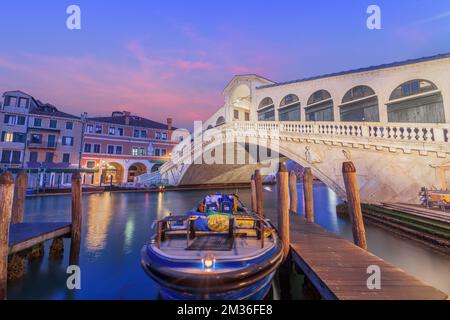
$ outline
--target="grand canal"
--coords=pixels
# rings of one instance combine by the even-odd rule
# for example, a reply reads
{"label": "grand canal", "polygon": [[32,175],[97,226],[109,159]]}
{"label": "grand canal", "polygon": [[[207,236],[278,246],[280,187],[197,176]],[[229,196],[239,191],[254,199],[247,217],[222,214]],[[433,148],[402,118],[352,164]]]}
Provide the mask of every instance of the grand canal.
{"label": "grand canal", "polygon": [[[81,276],[81,290],[69,291],[66,287],[69,241],[65,241],[65,255],[63,260],[58,262],[48,261],[47,255],[40,262],[29,265],[26,276],[21,280],[9,284],[8,293],[9,299],[157,299],[158,290],[154,283],[145,275],[140,266],[140,251],[144,243],[154,231],[151,227],[153,221],[170,213],[181,214],[196,204],[207,191],[185,191],[159,194],[153,193],[111,193],[84,195],[83,238],[80,258]],[[447,293],[450,293],[450,257],[411,241],[395,236],[381,228],[367,225],[367,237],[370,251],[388,261]],[[315,197],[315,215],[317,223],[329,230],[351,240],[351,229],[349,221],[336,215],[335,207],[340,201],[332,191],[322,184],[317,184],[314,189]],[[54,196],[27,199],[25,221],[70,221],[70,196]],[[265,207],[266,216],[276,221],[276,186],[265,187]],[[250,192],[246,189],[242,189],[237,192],[245,203],[250,204]],[[298,198],[302,199],[301,190]]]}

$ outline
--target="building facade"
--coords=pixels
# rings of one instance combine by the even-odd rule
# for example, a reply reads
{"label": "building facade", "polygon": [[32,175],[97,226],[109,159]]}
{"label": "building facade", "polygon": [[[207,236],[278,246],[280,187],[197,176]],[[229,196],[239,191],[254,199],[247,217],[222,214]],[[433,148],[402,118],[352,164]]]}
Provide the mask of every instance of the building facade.
{"label": "building facade", "polygon": [[1,167],[6,168],[21,168],[28,169],[31,174],[29,180],[30,186],[56,187],[70,182],[71,173],[79,169],[80,165],[81,146],[83,127],[83,120],[79,117],[58,110],[55,106],[43,103],[31,96],[20,91],[10,91],[3,94],[4,102],[0,111],[1,131]]}
{"label": "building facade", "polygon": [[81,167],[86,169],[95,170],[95,173],[86,173],[83,177],[84,183],[95,185],[119,185],[129,183],[133,183],[136,176],[157,171],[161,164],[172,159],[172,149],[182,140],[182,136],[177,135],[173,126],[173,121],[170,117],[165,124],[137,116],[125,111],[121,112],[117,111],[112,113],[111,117],[97,117],[87,118],[85,125]]}
{"label": "building facade", "polygon": [[113,112],[111,117],[95,117],[87,118],[87,113],[79,117],[61,111],[53,105],[41,102],[30,95],[20,91],[4,92],[0,112],[0,169],[27,169],[29,173],[29,186],[36,188],[48,188],[69,186],[72,172],[78,171],[82,173],[83,183],[95,185],[121,185],[134,182],[136,176],[157,171],[160,165],[171,159],[173,147],[179,143],[188,133],[184,130],[176,130],[170,117],[164,124],[124,112]]}

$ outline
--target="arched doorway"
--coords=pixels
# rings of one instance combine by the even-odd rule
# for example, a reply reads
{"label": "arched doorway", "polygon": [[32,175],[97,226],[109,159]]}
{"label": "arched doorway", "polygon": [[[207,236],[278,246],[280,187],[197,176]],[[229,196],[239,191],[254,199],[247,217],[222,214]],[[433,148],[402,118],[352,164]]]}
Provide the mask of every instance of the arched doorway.
{"label": "arched doorway", "polygon": [[426,80],[411,80],[397,87],[391,94],[387,110],[388,112],[388,122],[405,123],[445,123],[445,118],[443,100],[442,94],[435,84]]}
{"label": "arched doorway", "polygon": [[305,110],[306,121],[334,121],[333,100],[330,93],[326,90],[322,89],[313,93],[309,98]]}
{"label": "arched doorway", "polygon": [[127,182],[134,182],[135,177],[139,176],[143,174],[147,173],[147,168],[144,164],[140,163],[134,163],[129,167],[128,172]]}
{"label": "arched doorway", "polygon": [[151,169],[151,171],[152,173],[157,172],[162,165],[163,164],[160,163],[153,165]]}
{"label": "arched doorway", "polygon": [[342,101],[340,108],[340,113],[341,121],[379,122],[379,117],[378,98],[376,94],[373,89],[367,86],[361,85],[353,88],[348,91],[345,95]]}
{"label": "arched doorway", "polygon": [[233,114],[233,120],[240,121],[250,121],[250,109],[252,100],[251,97],[251,91],[248,85],[242,84],[235,88],[230,98],[230,104],[232,108]]}
{"label": "arched doorway", "polygon": [[273,100],[269,97],[265,97],[260,103],[258,107],[258,121],[275,121],[275,106]]}
{"label": "arched doorway", "polygon": [[279,121],[300,121],[300,102],[298,96],[294,94],[290,94],[286,96],[285,96],[281,102],[279,109]]}
{"label": "arched doorway", "polygon": [[101,179],[102,183],[107,185],[111,184],[115,185],[123,183],[123,178],[124,170],[123,166],[118,163],[114,162],[110,162],[112,163],[105,163],[102,167],[102,172]]}

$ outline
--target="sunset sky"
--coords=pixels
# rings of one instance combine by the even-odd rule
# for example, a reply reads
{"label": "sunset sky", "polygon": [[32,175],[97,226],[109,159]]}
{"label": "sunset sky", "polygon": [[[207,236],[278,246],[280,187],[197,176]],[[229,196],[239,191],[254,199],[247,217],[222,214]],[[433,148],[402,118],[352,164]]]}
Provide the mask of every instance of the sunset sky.
{"label": "sunset sky", "polygon": [[[0,91],[22,90],[45,102],[54,104],[64,111],[76,114],[86,111],[90,116],[110,114],[112,110],[126,110],[162,122],[168,117],[173,117],[177,126],[191,128],[194,120],[207,119],[223,102],[222,91],[234,74],[255,73],[276,81],[284,81],[354,68],[450,52],[450,0],[340,0],[289,1],[285,0],[212,1],[188,0],[142,1],[60,0],[56,1],[2,0],[0,4]],[[369,4],[378,4],[382,10],[382,30],[373,31],[366,29],[366,10]],[[82,14],[82,30],[69,31],[66,27],[66,8],[72,4],[80,5]]]}

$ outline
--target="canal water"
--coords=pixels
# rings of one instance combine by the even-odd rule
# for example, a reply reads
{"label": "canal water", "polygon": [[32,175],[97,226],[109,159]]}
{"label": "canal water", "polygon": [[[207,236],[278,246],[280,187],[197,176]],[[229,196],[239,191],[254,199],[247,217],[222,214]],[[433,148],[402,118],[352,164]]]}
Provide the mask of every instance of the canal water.
{"label": "canal water", "polygon": [[[194,206],[208,192],[204,191],[182,191],[184,192],[148,193],[109,193],[86,195],[83,198],[84,211],[80,259],[81,277],[81,290],[69,291],[66,286],[69,245],[69,240],[64,240],[65,250],[64,260],[57,262],[48,261],[48,243],[45,257],[39,262],[30,264],[25,277],[17,282],[9,283],[8,292],[8,299],[158,299],[158,289],[154,282],[146,276],[140,266],[140,251],[143,245],[155,231],[151,229],[152,222],[169,214],[182,214]],[[384,230],[374,226],[367,225],[367,235],[370,251],[388,261],[449,294],[450,290],[450,257],[411,241],[395,236]],[[348,220],[337,216],[335,208],[340,201],[334,193],[323,184],[316,184],[314,190],[316,221],[325,228],[351,241],[351,228]],[[53,196],[27,199],[25,222],[40,221],[70,221],[70,196]],[[266,186],[265,191],[265,208],[266,216],[275,220],[276,212],[277,195],[275,186]],[[238,193],[245,204],[250,204],[250,190],[240,189]],[[299,208],[303,206],[302,202],[301,185],[299,185]]]}

